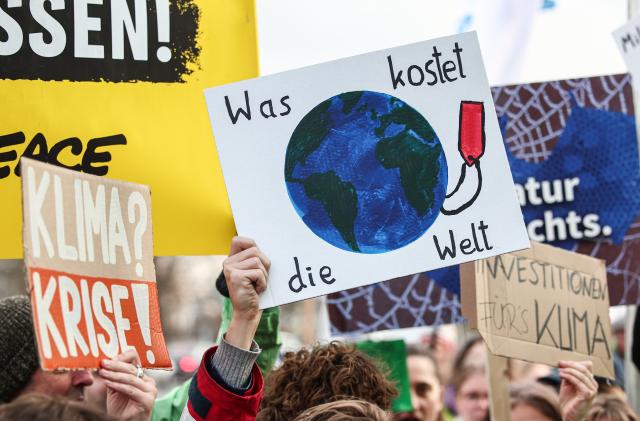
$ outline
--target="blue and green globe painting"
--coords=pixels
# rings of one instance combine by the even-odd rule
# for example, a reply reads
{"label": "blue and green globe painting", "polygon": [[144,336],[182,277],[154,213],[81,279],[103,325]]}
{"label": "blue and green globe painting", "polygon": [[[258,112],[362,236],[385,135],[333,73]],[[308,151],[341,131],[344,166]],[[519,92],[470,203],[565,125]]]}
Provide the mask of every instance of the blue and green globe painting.
{"label": "blue and green globe painting", "polygon": [[316,106],[300,122],[292,134],[286,151],[285,180],[289,195],[295,209],[306,225],[318,236],[333,245],[347,251],[370,254],[383,253],[403,247],[422,236],[436,219],[446,195],[447,181],[447,164],[440,141],[428,121],[412,107],[396,97],[372,91],[353,91],[334,96]]}

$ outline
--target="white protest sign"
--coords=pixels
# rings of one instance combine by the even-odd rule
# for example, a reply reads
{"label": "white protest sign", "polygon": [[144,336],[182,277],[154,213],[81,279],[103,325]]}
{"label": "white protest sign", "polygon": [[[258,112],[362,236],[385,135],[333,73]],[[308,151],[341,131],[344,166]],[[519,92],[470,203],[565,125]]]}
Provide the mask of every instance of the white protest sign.
{"label": "white protest sign", "polygon": [[620,28],[613,32],[614,39],[621,53],[629,71],[634,79],[634,85],[640,77],[640,16],[636,16],[630,20]]}
{"label": "white protest sign", "polygon": [[272,262],[268,289],[260,299],[264,308],[529,247],[528,242],[475,33],[466,33],[363,55],[205,90],[207,103],[238,234],[254,238]]}
{"label": "white protest sign", "polygon": [[166,348],[160,320],[153,251],[150,190],[146,186],[80,173],[22,157],[23,227],[24,256],[28,274],[28,283],[41,367],[46,370],[62,369],[99,368],[101,359],[115,357],[131,348],[137,349],[143,367],[171,368],[172,364]]}

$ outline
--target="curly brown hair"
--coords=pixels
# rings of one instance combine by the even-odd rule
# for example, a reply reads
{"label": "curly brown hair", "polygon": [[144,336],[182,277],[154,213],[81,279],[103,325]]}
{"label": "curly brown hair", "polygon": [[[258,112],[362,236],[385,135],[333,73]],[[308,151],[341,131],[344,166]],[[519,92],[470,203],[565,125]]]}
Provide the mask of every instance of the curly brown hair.
{"label": "curly brown hair", "polygon": [[257,420],[281,421],[293,419],[305,410],[314,406],[343,399],[359,399],[375,404],[384,410],[388,410],[394,397],[398,395],[395,385],[386,377],[383,367],[351,345],[334,341],[326,345],[317,346],[310,350],[306,349],[286,353],[280,367],[272,371],[266,378],[263,398]]}

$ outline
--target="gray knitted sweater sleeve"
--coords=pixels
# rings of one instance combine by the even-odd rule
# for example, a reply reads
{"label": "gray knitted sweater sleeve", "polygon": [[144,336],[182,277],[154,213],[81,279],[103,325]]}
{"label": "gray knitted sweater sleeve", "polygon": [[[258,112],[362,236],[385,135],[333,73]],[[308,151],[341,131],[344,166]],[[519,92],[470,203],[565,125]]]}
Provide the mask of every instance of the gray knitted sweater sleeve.
{"label": "gray knitted sweater sleeve", "polygon": [[256,361],[261,351],[256,342],[252,341],[251,350],[245,350],[234,346],[228,343],[223,337],[217,350],[213,356],[211,362],[212,366],[217,372],[225,383],[235,389],[248,389],[251,372],[253,365]]}

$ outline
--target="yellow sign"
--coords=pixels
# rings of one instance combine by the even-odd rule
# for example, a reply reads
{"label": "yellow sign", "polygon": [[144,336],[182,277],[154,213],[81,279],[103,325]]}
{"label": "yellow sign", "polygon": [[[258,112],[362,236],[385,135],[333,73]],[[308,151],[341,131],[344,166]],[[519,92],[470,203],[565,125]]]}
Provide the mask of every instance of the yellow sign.
{"label": "yellow sign", "polygon": [[212,135],[203,92],[204,88],[258,76],[254,0],[115,0],[100,2],[82,0],[73,2],[53,2],[45,8],[42,2],[3,2],[0,6],[0,26],[8,35],[0,44],[0,203],[2,209],[0,223],[0,258],[18,258],[22,256],[21,200],[19,158],[25,156],[87,173],[149,185],[152,193],[154,230],[154,254],[161,255],[222,254],[227,252],[229,241],[235,230]]}

